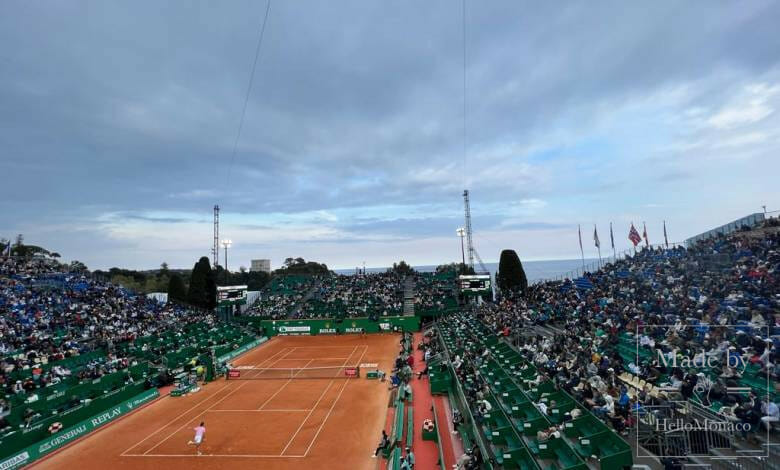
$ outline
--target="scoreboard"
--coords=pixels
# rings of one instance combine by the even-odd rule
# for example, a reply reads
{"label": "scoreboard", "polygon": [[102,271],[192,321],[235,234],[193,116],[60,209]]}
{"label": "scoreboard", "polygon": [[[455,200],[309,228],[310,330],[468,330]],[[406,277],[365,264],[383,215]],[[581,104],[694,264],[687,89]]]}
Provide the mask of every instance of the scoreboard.
{"label": "scoreboard", "polygon": [[492,293],[491,278],[490,274],[480,274],[476,275],[459,275],[458,282],[459,288],[462,293],[466,295],[479,295]]}
{"label": "scoreboard", "polygon": [[245,305],[247,302],[247,290],[248,286],[244,285],[238,286],[221,286],[217,287],[217,306]]}

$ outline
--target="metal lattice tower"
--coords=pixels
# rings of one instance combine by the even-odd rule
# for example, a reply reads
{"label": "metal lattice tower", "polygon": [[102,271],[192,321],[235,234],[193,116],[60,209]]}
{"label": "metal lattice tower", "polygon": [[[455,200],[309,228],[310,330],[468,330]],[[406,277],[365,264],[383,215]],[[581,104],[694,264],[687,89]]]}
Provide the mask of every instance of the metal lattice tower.
{"label": "metal lattice tower", "polygon": [[219,264],[219,213],[220,209],[218,205],[215,205],[213,211],[214,209],[214,222],[213,220],[214,228],[214,235],[212,251],[214,269],[216,269]]}
{"label": "metal lattice tower", "polygon": [[469,192],[466,188],[463,193],[464,202],[465,210],[465,225],[467,242],[468,258],[468,266],[473,269],[474,265],[474,248],[472,238],[472,230],[469,195]]}
{"label": "metal lattice tower", "polygon": [[490,272],[487,269],[473,244],[470,205],[469,192],[468,190],[464,190],[463,194],[465,210],[465,226],[468,249],[468,266],[474,270],[474,259],[476,258],[482,273]]}

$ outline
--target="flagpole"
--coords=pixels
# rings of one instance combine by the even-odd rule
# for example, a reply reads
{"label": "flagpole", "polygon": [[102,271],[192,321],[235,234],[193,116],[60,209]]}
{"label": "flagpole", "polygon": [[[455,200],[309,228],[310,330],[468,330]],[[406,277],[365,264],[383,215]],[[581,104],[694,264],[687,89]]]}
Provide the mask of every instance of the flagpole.
{"label": "flagpole", "polygon": [[594,243],[597,248],[599,257],[599,269],[603,268],[602,267],[602,259],[600,251],[600,240],[598,236],[597,230],[597,226],[594,224],[594,233],[593,237],[594,239]]}
{"label": "flagpole", "polygon": [[610,231],[611,245],[613,249],[613,254],[614,262],[617,262],[616,252],[615,248],[613,231],[612,224],[612,222],[610,222]]}
{"label": "flagpole", "polygon": [[663,226],[665,245],[665,247],[668,251],[668,239],[666,227],[665,223],[665,219],[663,222]]}
{"label": "flagpole", "polygon": [[584,252],[583,248],[581,236],[581,227],[578,223],[578,231],[579,243],[581,251],[582,264],[583,274],[584,276],[585,270]]}

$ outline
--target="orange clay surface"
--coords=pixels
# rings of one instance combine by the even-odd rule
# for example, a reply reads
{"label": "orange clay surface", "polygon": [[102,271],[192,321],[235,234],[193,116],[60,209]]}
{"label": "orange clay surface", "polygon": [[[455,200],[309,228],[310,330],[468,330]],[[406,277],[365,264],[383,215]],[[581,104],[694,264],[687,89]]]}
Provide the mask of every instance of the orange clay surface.
{"label": "orange clay surface", "polygon": [[[218,380],[202,387],[200,391],[183,397],[166,397],[83,439],[33,466],[37,469],[117,470],[128,469],[194,470],[199,469],[335,469],[374,470],[378,461],[371,456],[379,440],[387,412],[388,397],[387,383],[362,378],[306,379]],[[288,368],[356,365],[377,362],[382,370],[389,371],[399,348],[399,336],[394,334],[277,337],[233,361],[233,366]],[[203,455],[197,457],[195,448],[187,444],[193,437],[193,428],[202,420],[207,430],[201,450]]]}

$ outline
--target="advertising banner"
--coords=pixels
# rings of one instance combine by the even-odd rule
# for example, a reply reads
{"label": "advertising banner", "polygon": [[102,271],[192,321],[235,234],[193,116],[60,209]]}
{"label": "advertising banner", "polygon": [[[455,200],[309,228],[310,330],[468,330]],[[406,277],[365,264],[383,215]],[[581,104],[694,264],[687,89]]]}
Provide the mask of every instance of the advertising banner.
{"label": "advertising banner", "polygon": [[13,470],[29,464],[38,459],[56,450],[106,424],[126,414],[136,408],[158,397],[159,393],[157,389],[150,389],[99,414],[61,431],[40,442],[27,448],[0,462],[0,470]]}

